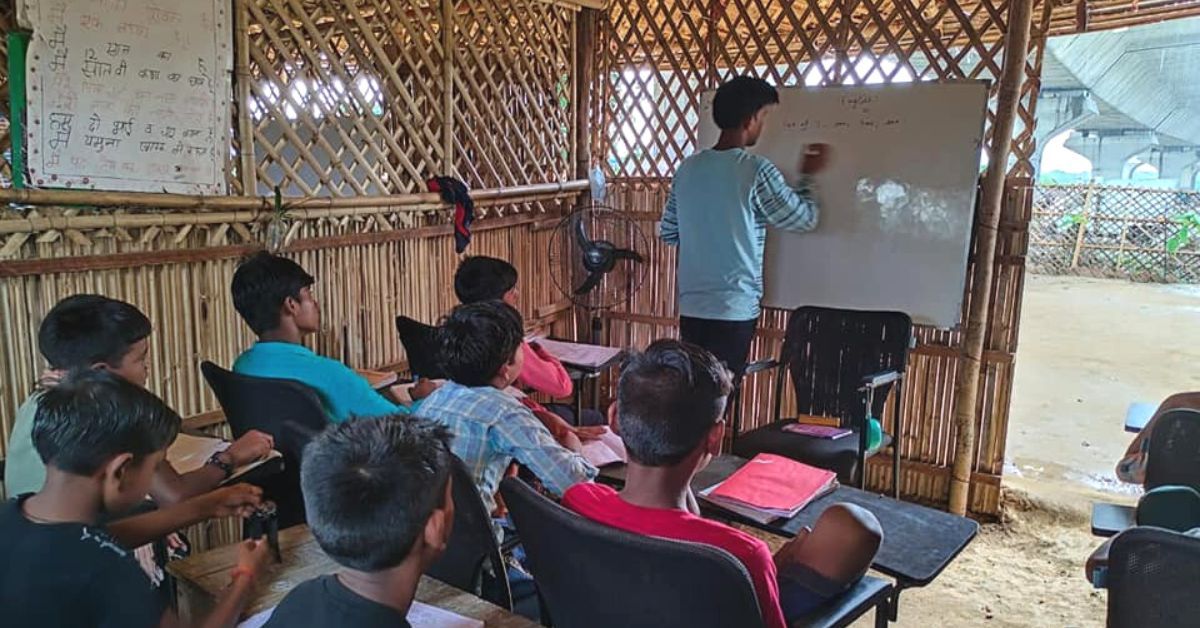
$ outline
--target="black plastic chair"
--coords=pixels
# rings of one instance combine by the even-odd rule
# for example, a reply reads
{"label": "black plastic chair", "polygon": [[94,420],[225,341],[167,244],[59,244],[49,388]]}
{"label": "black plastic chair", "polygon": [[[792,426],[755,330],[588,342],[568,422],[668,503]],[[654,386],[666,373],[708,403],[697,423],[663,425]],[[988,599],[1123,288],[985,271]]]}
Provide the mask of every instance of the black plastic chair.
{"label": "black plastic chair", "polygon": [[396,328],[407,356],[409,365],[413,378],[446,379],[447,377],[437,358],[436,328],[406,316],[397,316],[395,320]]}
{"label": "black plastic chair", "polygon": [[679,542],[628,533],[587,520],[544,498],[518,478],[505,478],[500,490],[523,542],[527,562],[554,626],[565,628],[583,628],[688,626],[692,628],[753,627],[763,625],[751,579],[742,564],[722,550],[704,545]]}
{"label": "black plastic chair", "polygon": [[233,373],[205,360],[201,365],[201,371],[222,407],[235,438],[255,428],[274,437],[275,447],[283,456],[284,467],[281,473],[257,481],[266,496],[276,503],[279,528],[289,527],[306,521],[299,476],[303,449],[311,439],[328,425],[328,419],[317,393],[310,388],[292,380],[252,377]]}
{"label": "black plastic chair", "polygon": [[1147,489],[1168,485],[1188,486],[1200,491],[1200,411],[1189,409],[1175,409],[1164,413],[1155,420],[1147,452],[1145,485]]}
{"label": "black plastic chair", "polygon": [[455,514],[452,533],[445,551],[438,561],[427,570],[426,574],[452,586],[473,594],[508,610],[513,610],[513,601],[502,553],[491,526],[491,519],[468,470],[462,461],[455,457],[451,475]]}
{"label": "black plastic chair", "polygon": [[1172,628],[1195,625],[1200,617],[1200,539],[1175,532],[1151,527],[1138,527],[1123,532],[1113,539],[1108,562],[1108,598],[1107,627],[1112,628]]}
{"label": "black plastic chair", "polygon": [[[902,377],[906,367],[912,336],[912,324],[909,315],[898,312],[872,312],[801,306],[791,313],[780,358],[752,363],[747,368],[747,375],[776,369],[774,414],[770,424],[739,435],[741,420],[734,427],[733,453],[748,459],[760,453],[773,453],[837,472],[841,483],[865,485],[865,460],[892,444],[892,437],[885,433],[880,444],[869,451],[867,447],[867,417],[881,418],[889,395],[894,391],[896,398],[893,416],[896,434],[902,434],[900,403]],[[799,414],[838,418],[841,427],[853,430],[856,434],[835,440],[815,438],[788,432],[782,428],[795,420],[781,420],[781,402],[784,383],[790,373]],[[899,497],[899,446],[897,442],[893,449],[893,493]]]}

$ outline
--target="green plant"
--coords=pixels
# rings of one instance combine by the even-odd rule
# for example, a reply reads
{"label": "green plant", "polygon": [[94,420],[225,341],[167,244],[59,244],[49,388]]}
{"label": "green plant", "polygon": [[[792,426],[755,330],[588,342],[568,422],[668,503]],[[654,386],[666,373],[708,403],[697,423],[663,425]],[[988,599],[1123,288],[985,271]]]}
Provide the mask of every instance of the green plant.
{"label": "green plant", "polygon": [[1061,216],[1055,225],[1061,230],[1065,230],[1071,227],[1077,227],[1086,224],[1086,218],[1081,211]]}
{"label": "green plant", "polygon": [[1173,255],[1190,243],[1193,238],[1200,234],[1200,215],[1193,211],[1189,211],[1171,219],[1178,227],[1175,233],[1168,238],[1166,242],[1166,248],[1168,252]]}

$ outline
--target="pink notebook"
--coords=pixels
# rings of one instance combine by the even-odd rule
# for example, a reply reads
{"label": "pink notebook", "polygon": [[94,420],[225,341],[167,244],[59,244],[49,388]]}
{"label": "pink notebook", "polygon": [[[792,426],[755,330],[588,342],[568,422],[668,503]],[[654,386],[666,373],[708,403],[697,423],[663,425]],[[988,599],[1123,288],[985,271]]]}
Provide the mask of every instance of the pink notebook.
{"label": "pink notebook", "polygon": [[791,423],[782,427],[783,431],[799,434],[816,438],[835,440],[844,437],[853,433],[852,430],[841,428],[828,426],[799,423]]}
{"label": "pink notebook", "polygon": [[759,509],[785,513],[795,512],[837,486],[836,473],[810,466],[784,457],[771,454],[759,454],[734,473],[711,492],[713,498],[733,501]]}

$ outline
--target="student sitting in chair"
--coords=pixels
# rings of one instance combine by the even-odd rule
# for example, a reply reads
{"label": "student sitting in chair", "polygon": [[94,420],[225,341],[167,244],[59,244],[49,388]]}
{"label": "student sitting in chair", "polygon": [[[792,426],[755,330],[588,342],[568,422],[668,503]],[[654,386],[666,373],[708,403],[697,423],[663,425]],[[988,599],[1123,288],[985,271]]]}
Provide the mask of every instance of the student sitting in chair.
{"label": "student sitting in chair", "polygon": [[1200,392],[1187,392],[1172,395],[1162,402],[1150,420],[1133,440],[1127,449],[1124,456],[1118,463],[1116,469],[1116,475],[1121,481],[1136,484],[1144,484],[1146,468],[1149,455],[1149,446],[1152,432],[1159,417],[1172,410],[1181,409],[1200,409]]}
{"label": "student sitting in chair", "polygon": [[[517,309],[519,303],[518,272],[509,262],[494,257],[475,256],[466,258],[455,272],[454,289],[461,304],[468,304],[489,301],[502,301]],[[562,363],[538,344],[522,340],[521,346],[523,369],[513,385],[524,391],[540,392],[555,398],[567,398],[573,393],[573,382]],[[583,438],[593,437],[594,431],[575,429],[571,424],[577,421],[582,425],[598,425],[604,422],[603,416],[594,410],[584,410],[584,417],[575,417],[572,408],[559,404],[551,404],[548,408],[529,397],[522,401],[550,430],[561,443],[566,433],[571,430]]]}
{"label": "student sitting in chair", "polygon": [[319,577],[296,586],[282,601],[265,626],[293,628],[339,626],[391,628],[409,626],[406,618],[423,572],[434,563],[448,544],[455,515],[451,491],[449,436],[443,427],[415,417],[396,416],[331,426],[305,449],[301,478],[308,524],[321,549],[344,569],[338,574]]}
{"label": "student sitting in chair", "polygon": [[[495,512],[495,492],[510,463],[515,460],[533,472],[552,493],[559,495],[575,483],[592,480],[598,471],[577,452],[583,447],[575,434],[568,434],[565,447],[557,443],[547,428],[517,399],[505,392],[521,372],[524,356],[520,348],[523,336],[522,318],[514,308],[497,300],[457,306],[438,329],[439,354],[450,381],[430,395],[424,403],[420,414],[448,427],[455,438],[452,444],[453,453],[465,462],[488,510]],[[499,538],[501,530],[498,522],[494,527]]]}
{"label": "student sitting in chair", "polygon": [[[128,303],[96,295],[82,294],[63,299],[50,310],[39,328],[38,347],[51,368],[43,374],[37,389],[18,409],[10,439],[4,477],[7,495],[14,497],[41,490],[47,476],[47,469],[35,446],[33,436],[36,415],[45,394],[56,386],[67,371],[88,369],[109,372],[139,387],[144,387],[148,378],[147,354],[151,323],[143,313]],[[273,445],[272,437],[253,430],[231,444],[229,448],[215,455],[200,469],[181,475],[165,460],[156,465],[148,492],[162,510],[146,515],[125,518],[111,525],[112,533],[127,546],[134,547],[162,538],[181,528],[220,515],[230,505],[247,499],[258,500],[257,488],[243,485],[213,491],[237,467],[253,462],[269,452]]]}
{"label": "student sitting in chair", "polygon": [[724,434],[723,412],[732,386],[730,373],[709,351],[671,339],[653,343],[645,352],[628,357],[621,370],[617,402],[610,408],[623,437],[630,458],[625,487],[619,494],[608,486],[589,483],[576,485],[566,492],[562,504],[589,519],[631,532],[684,541],[709,544],[729,552],[745,566],[753,582],[767,627],[779,628],[811,612],[855,583],[870,565],[883,535],[872,513],[850,505],[834,505],[823,513],[812,530],[804,530],[773,556],[765,542],[719,522],[702,518],[690,487],[693,477],[719,452]]}
{"label": "student sitting in chair", "polygon": [[[318,332],[320,327],[320,310],[312,291],[315,279],[292,260],[262,251],[243,261],[234,274],[231,289],[235,309],[260,340],[239,356],[232,369],[235,373],[256,377],[295,380],[315,390],[332,422],[341,422],[354,418],[370,418],[410,413],[415,406],[402,405],[381,395],[360,375],[340,361],[321,356],[301,344],[304,337]],[[423,398],[432,389],[427,385],[420,385],[412,389],[413,400]]]}
{"label": "student sitting in chair", "polygon": [[[38,406],[31,439],[47,468],[45,483],[36,494],[20,496],[0,506],[0,606],[7,626],[84,626],[136,628],[176,625],[176,620],[132,556],[106,529],[103,519],[129,510],[145,497],[181,424],[180,417],[150,392],[113,374],[89,369],[73,373],[44,394]],[[251,595],[255,577],[267,556],[266,542],[248,541],[239,546],[239,562],[231,583],[202,627],[233,625]]]}

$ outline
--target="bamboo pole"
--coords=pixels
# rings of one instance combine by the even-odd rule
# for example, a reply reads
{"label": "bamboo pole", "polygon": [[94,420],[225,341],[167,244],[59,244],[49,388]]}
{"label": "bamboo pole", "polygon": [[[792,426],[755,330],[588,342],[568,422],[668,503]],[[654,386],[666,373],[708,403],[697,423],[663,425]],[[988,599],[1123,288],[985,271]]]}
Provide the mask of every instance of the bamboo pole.
{"label": "bamboo pole", "polygon": [[1013,129],[1018,112],[1030,38],[1033,0],[1013,0],[1010,6],[1005,48],[1005,57],[1000,82],[988,171],[983,187],[982,204],[978,228],[979,238],[968,320],[963,353],[963,373],[957,384],[954,409],[957,434],[949,501],[950,513],[965,515],[970,490],[971,472],[975,456],[976,420],[983,351],[990,319],[991,294],[998,229],[1004,192],[1008,157],[1012,142]]}
{"label": "bamboo pole", "polygon": [[587,180],[592,159],[591,142],[591,119],[592,89],[595,77],[596,35],[598,13],[592,9],[583,9],[577,16],[576,57],[576,68],[574,73],[575,89],[576,124],[575,153],[576,158],[575,177]]}
{"label": "bamboo pole", "polygon": [[[160,209],[220,209],[233,211],[174,214],[170,213],[32,217],[0,220],[0,234],[28,233],[57,229],[83,229],[214,224],[230,222],[252,222],[272,212],[273,208],[266,198],[237,196],[214,197],[145,193],[94,192],[71,190],[32,190],[0,189],[0,203],[6,202],[30,205],[80,205],[110,207],[115,206]],[[448,207],[436,193],[403,194],[405,195],[306,198],[284,201],[291,215],[300,219],[358,216],[394,212],[428,212]],[[563,182],[495,188],[472,191],[472,196],[477,204],[484,205],[555,196],[582,191],[588,186],[584,179]]]}
{"label": "bamboo pole", "polygon": [[248,11],[244,3],[237,1],[234,5],[235,33],[234,49],[236,61],[235,65],[236,95],[238,102],[236,109],[238,117],[239,140],[238,147],[243,195],[253,195],[257,190],[256,161],[254,149],[254,129],[249,110],[251,95],[250,84],[252,80],[250,69],[249,54],[250,43],[247,28],[249,20]]}
{"label": "bamboo pole", "polygon": [[455,126],[454,83],[456,44],[454,33],[456,27],[454,0],[442,0],[442,12],[441,23],[443,70],[442,80],[443,84],[443,176],[455,176],[454,141]]}
{"label": "bamboo pole", "polygon": [[1096,190],[1096,183],[1094,178],[1090,183],[1085,193],[1084,205],[1081,218],[1077,228],[1075,244],[1070,265],[1071,270],[1077,268],[1079,263],[1080,258],[1085,239],[1088,223]]}

